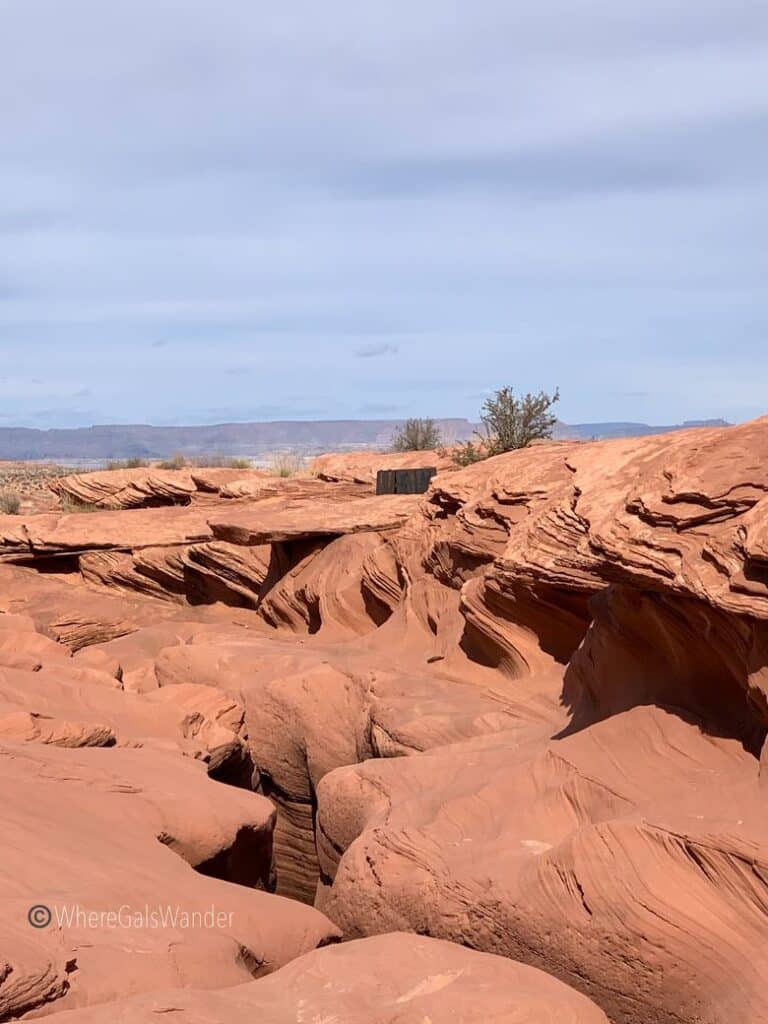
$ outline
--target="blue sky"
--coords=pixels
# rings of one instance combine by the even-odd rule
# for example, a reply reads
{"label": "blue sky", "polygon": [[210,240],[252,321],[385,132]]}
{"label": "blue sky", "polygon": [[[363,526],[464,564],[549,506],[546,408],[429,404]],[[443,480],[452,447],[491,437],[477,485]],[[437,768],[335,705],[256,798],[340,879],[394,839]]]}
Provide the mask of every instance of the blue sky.
{"label": "blue sky", "polygon": [[0,425],[71,426],[110,422],[197,423],[255,419],[474,415],[494,387],[561,389],[560,417],[570,422],[623,419],[662,423],[712,415],[740,420],[768,411],[768,12],[764,0],[644,0],[643,4],[560,0],[392,1],[376,5],[343,0],[266,5],[247,0],[0,0]]}

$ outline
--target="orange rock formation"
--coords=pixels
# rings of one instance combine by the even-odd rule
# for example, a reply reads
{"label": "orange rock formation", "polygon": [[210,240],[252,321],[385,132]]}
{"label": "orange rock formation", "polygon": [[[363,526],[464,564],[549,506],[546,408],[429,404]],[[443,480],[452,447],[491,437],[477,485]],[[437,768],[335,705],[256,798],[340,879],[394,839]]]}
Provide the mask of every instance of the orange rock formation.
{"label": "orange rock formation", "polygon": [[[173,477],[82,475],[59,483],[59,493],[124,510],[0,518],[0,780],[6,811],[0,886],[5,943],[0,974],[0,1021],[30,1013],[62,1014],[62,1022],[150,1021],[165,1012],[188,1024],[248,1020],[613,1022],[617,1024],[751,1024],[768,1020],[768,834],[765,737],[768,730],[768,418],[740,426],[598,443],[551,443],[438,474],[424,498],[372,496],[375,455],[323,457],[307,480]],[[32,904],[100,911],[160,902],[199,911],[211,904],[234,915],[224,928],[190,930],[26,923]]]}

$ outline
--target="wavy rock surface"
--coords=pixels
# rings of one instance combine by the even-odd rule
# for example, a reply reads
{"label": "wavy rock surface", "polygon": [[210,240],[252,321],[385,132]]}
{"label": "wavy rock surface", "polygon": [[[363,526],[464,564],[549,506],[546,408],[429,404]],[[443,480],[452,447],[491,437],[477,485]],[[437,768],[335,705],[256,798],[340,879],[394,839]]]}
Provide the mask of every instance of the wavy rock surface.
{"label": "wavy rock surface", "polygon": [[[318,790],[321,869],[333,885],[318,903],[350,935],[372,934],[400,927],[416,930],[530,962],[580,987],[602,1006],[613,1020],[648,1020],[676,1020],[765,1020],[768,1007],[760,980],[768,966],[763,934],[768,831],[758,809],[756,764],[738,743],[707,737],[698,726],[659,709],[639,708],[545,747],[500,735],[408,758],[339,769],[323,777]],[[500,818],[500,807],[515,807],[515,814]]]}
{"label": "wavy rock surface", "polygon": [[[60,750],[45,745],[0,743],[0,787],[4,810],[4,840],[0,869],[0,899],[3,921],[35,934],[26,922],[27,910],[37,904],[49,908],[52,923],[38,933],[37,958],[31,962],[24,945],[18,953],[10,950],[12,971],[0,980],[0,1003],[10,1017],[35,1008],[48,1011],[112,1000],[122,994],[179,985],[212,987],[236,984],[275,968],[337,933],[320,913],[247,886],[269,884],[273,807],[265,799],[209,781],[194,763],[157,750]],[[225,915],[223,927],[188,926],[180,914],[206,913],[213,905]],[[165,915],[166,928],[155,925],[145,908]],[[123,914],[116,922],[87,915]],[[29,983],[16,984],[22,971]]]}
{"label": "wavy rock surface", "polygon": [[129,511],[108,511],[91,513],[47,514],[26,517],[0,516],[0,556],[30,558],[71,554],[96,550],[131,550],[152,547],[181,545],[212,539],[207,512],[195,508],[166,508],[158,510],[140,509]]}
{"label": "wavy rock surface", "polygon": [[[119,469],[74,474],[50,480],[48,486],[63,501],[75,507],[103,510],[137,509],[173,505],[205,504],[210,497],[259,499],[284,495],[320,495],[328,490],[319,480],[303,477],[279,477],[264,470],[221,467],[169,469],[155,467]],[[350,494],[364,493],[371,488],[348,487]]]}
{"label": "wavy rock surface", "polygon": [[155,467],[141,468],[137,468],[73,474],[50,481],[49,486],[60,497],[76,505],[91,506],[106,509],[124,509],[163,505],[187,505],[197,489],[197,484],[188,470],[165,470]]}
{"label": "wavy rock surface", "polygon": [[460,1021],[464,1024],[484,1024],[488,1021],[511,1024],[607,1024],[604,1015],[586,999],[538,971],[507,960],[466,950],[447,943],[406,934],[392,934],[319,950],[306,954],[266,979],[239,987],[231,992],[172,992],[106,1007],[63,1014],[61,1024],[149,1024],[166,1015],[180,1024],[237,1024],[261,1020],[276,1024],[292,1024],[306,1020],[339,1024],[439,1024]]}
{"label": "wavy rock surface", "polygon": [[163,603],[147,602],[136,598],[102,593],[82,586],[79,573],[65,574],[63,578],[38,574],[32,569],[3,565],[0,569],[0,611],[30,617],[40,632],[76,651],[82,648],[134,632],[143,626],[148,626],[164,617]]}
{"label": "wavy rock surface", "polygon": [[361,497],[371,493],[372,488],[360,485],[353,481],[344,482],[341,486],[329,487],[327,482],[317,478],[304,476],[291,476],[285,477],[263,474],[237,478],[221,487],[220,494],[223,498],[235,499],[264,500],[276,497],[287,497],[293,499],[305,499],[353,497]]}
{"label": "wavy rock surface", "polygon": [[[325,776],[318,787],[320,867],[329,885],[318,901],[352,935],[405,927],[527,960],[576,984],[620,1022],[768,1020],[763,980],[768,969],[766,839],[755,761],[766,734],[766,600],[759,569],[768,504],[768,420],[740,427],[597,445],[554,444],[496,459],[435,481],[429,503],[426,565],[447,585],[458,580],[465,627],[460,642],[473,660],[500,673],[511,687],[538,685],[560,666],[568,723],[547,741],[489,736],[411,757],[344,768]],[[516,809],[506,820],[499,807]]]}
{"label": "wavy rock surface", "polygon": [[[34,548],[24,523],[2,523],[6,548],[25,552],[21,566],[0,566],[0,695],[0,740],[20,758],[39,758],[19,800],[8,785],[8,806],[31,815],[12,850],[28,853],[40,839],[31,824],[50,812],[35,788],[57,779],[59,802],[50,806],[59,859],[78,860],[64,828],[88,813],[110,842],[129,842],[119,831],[114,792],[101,803],[99,780],[82,786],[84,758],[142,758],[142,769],[172,782],[189,770],[201,784],[199,832],[185,832],[178,852],[204,842],[207,815],[216,841],[180,865],[188,879],[226,886],[225,878],[272,886],[332,918],[347,939],[403,930],[452,942],[440,956],[475,957],[465,946],[527,964],[592,999],[614,1024],[757,1024],[768,1021],[768,832],[765,813],[768,712],[768,419],[740,426],[610,442],[545,444],[437,476],[424,499],[361,497],[365,484],[297,481],[279,495],[232,480],[199,492],[189,508],[94,514],[120,515],[143,544],[76,549],[73,538],[87,526],[39,521]],[[62,1007],[75,985],[70,938],[52,933],[18,946],[20,969],[0,983],[0,1006],[21,1006],[21,987]],[[160,861],[133,878],[111,865],[174,852],[150,840],[143,812],[130,811],[130,850],[100,849],[101,874],[88,853],[80,866],[67,864],[69,891],[112,880],[144,896],[160,883]],[[180,975],[155,935],[161,965],[135,985],[150,993],[166,987],[233,986],[249,973],[221,935],[204,956],[196,944]],[[229,1019],[219,1000],[244,995],[231,1014],[260,1013],[259,983],[235,994],[154,996],[120,1005],[127,1021],[156,1010]],[[210,808],[209,794],[221,794],[222,813],[236,801],[269,799],[269,825],[256,829],[271,855],[246,856]],[[305,982],[307,1019],[348,1006],[324,966],[337,952],[323,949],[308,974],[328,989],[296,979],[284,1012],[294,1015]],[[110,978],[79,1001],[129,996],[138,948],[116,952],[107,935],[96,943]],[[498,1019],[568,1019],[552,988],[540,1004],[499,1004]],[[362,997],[370,969],[349,944],[349,1019],[372,1010]],[[397,976],[383,993],[379,956],[370,999],[399,999],[432,977],[431,968]],[[170,515],[203,515],[209,534],[170,541]],[[438,1018],[449,1006],[406,1001],[382,1020]],[[337,933],[319,914],[305,946],[285,939],[286,959]],[[494,1020],[496,994],[484,988],[477,1011]],[[284,942],[264,922],[255,946]],[[154,798],[152,822],[166,821],[165,796]],[[397,964],[403,936],[382,936]],[[450,1006],[462,1006],[458,981]]]}
{"label": "wavy rock surface", "polygon": [[[588,625],[588,639],[569,665],[564,695],[574,710],[574,728],[616,711],[650,701],[679,705],[728,730],[758,750],[768,724],[766,657],[768,588],[761,580],[761,553],[768,507],[768,419],[733,428],[685,431],[675,435],[596,444],[553,444],[494,459],[436,482],[432,504],[452,512],[446,529],[438,529],[437,557],[459,561],[493,558],[492,568],[462,589],[468,625],[491,659],[513,676],[527,672],[528,646],[515,634],[525,625],[554,651],[565,641],[564,658]],[[703,633],[708,637],[704,648],[694,642]],[[586,598],[602,595],[586,609]]]}
{"label": "wavy rock surface", "polygon": [[0,667],[0,733],[5,737],[63,746],[108,746],[163,747],[204,761],[211,772],[235,772],[249,761],[245,738],[244,709],[237,701],[214,688],[187,683],[171,689],[140,694],[125,694],[113,677],[94,669],[83,669],[71,661],[50,663],[32,672],[16,668]]}
{"label": "wavy rock surface", "polygon": [[261,502],[253,507],[243,507],[211,517],[210,526],[215,538],[243,545],[252,545],[310,539],[316,537],[338,537],[346,534],[394,529],[402,525],[418,509],[419,499],[414,496],[387,496],[349,499],[341,496],[311,501],[287,501],[282,498]]}

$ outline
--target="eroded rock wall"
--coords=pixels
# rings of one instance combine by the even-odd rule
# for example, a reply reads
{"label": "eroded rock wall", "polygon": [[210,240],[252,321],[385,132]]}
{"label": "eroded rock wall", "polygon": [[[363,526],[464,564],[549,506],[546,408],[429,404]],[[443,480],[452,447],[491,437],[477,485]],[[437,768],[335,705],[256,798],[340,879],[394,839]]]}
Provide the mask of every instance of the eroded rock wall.
{"label": "eroded rock wall", "polygon": [[[410,1002],[436,985],[430,943],[411,949],[413,933],[453,943],[441,951],[463,978],[473,956],[500,955],[518,971],[528,964],[534,1000],[512,1005],[510,1020],[610,1019],[615,1024],[751,1024],[768,1020],[768,834],[765,815],[768,658],[768,419],[741,426],[599,443],[553,442],[438,475],[424,499],[362,497],[354,470],[339,468],[306,486],[210,481],[188,508],[129,511],[0,523],[1,551],[18,564],[0,566],[0,738],[29,770],[27,801],[14,805],[20,836],[54,801],[41,787],[55,784],[61,801],[116,833],[114,800],[105,798],[101,757],[121,776],[117,789],[146,787],[146,797],[130,802],[132,857],[146,865],[145,889],[184,868],[206,884],[262,885],[294,898],[291,924],[273,933],[249,932],[245,960],[230,953],[247,932],[215,940],[212,987],[229,987],[263,964],[273,966],[329,939],[389,935],[350,946],[350,1021],[375,953],[389,943],[397,976],[370,980],[371,999],[393,999],[408,1021],[448,1012],[444,1002]],[[70,937],[42,936],[38,946],[18,942],[19,967],[0,982],[0,1006],[22,1008],[18,977],[50,1008],[121,997],[123,976],[140,990],[197,985],[191,965],[173,979],[166,959],[151,977],[137,967],[138,948],[100,953],[116,968],[109,989],[98,987],[89,954],[82,957],[81,997],[67,971]],[[211,833],[173,817],[151,780],[168,759],[195,771],[188,788],[215,824]],[[181,1019],[216,1019],[230,1003],[192,993],[171,997]],[[490,982],[466,994],[493,1017],[499,992]],[[72,849],[64,816],[50,811],[58,857]],[[262,1006],[257,982],[231,1010],[235,1018]],[[68,873],[72,890],[90,883],[94,867],[88,857]],[[147,831],[150,820],[170,838],[166,851],[162,866]],[[120,1004],[126,1020],[146,1020],[147,1000]],[[322,1013],[324,996],[309,984],[302,1012]],[[0,898],[20,899],[7,873]],[[193,945],[188,966],[210,954]],[[450,979],[451,1007],[465,997]],[[321,949],[314,972],[335,958]]]}

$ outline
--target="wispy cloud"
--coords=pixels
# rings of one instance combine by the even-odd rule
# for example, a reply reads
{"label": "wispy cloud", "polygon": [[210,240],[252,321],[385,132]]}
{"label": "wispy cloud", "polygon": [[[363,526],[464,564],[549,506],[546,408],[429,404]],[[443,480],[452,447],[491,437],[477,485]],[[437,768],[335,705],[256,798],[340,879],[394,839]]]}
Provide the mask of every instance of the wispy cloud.
{"label": "wispy cloud", "polygon": [[374,358],[391,355],[396,355],[399,351],[399,345],[391,343],[370,343],[359,348],[355,351],[355,355],[359,358]]}

